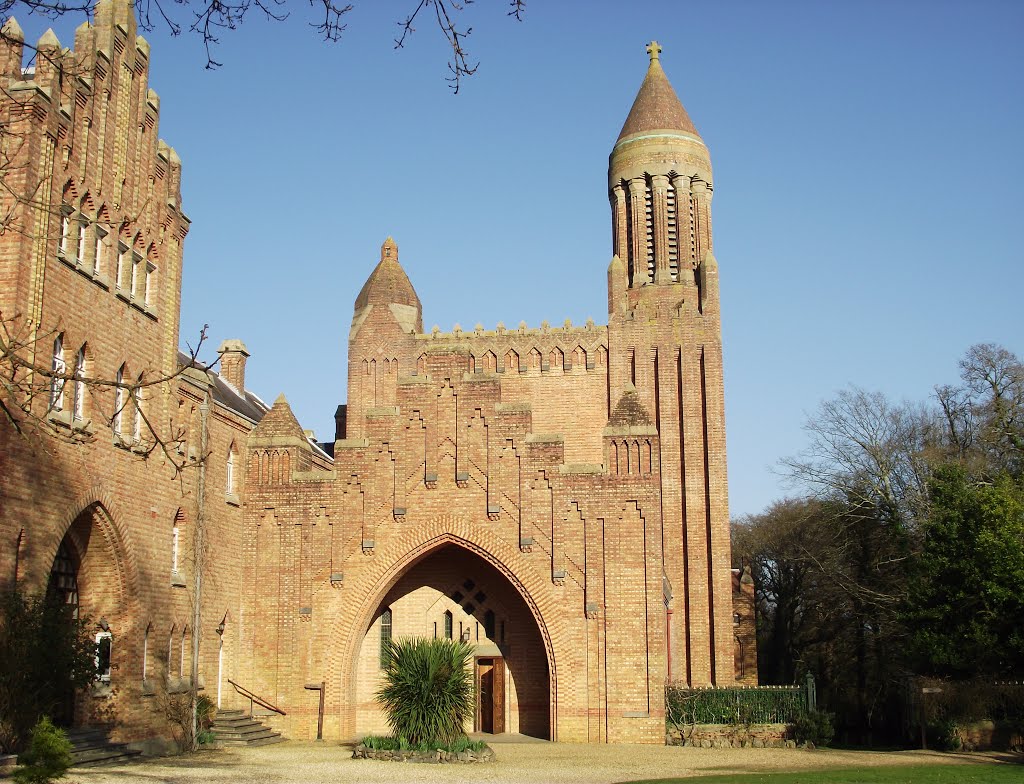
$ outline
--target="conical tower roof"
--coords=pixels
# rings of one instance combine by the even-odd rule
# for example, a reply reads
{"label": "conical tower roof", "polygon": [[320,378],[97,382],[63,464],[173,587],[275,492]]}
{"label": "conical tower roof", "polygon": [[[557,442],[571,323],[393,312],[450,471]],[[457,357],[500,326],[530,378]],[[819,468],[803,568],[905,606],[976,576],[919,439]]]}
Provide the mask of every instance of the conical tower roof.
{"label": "conical tower roof", "polygon": [[406,273],[399,263],[397,243],[389,236],[381,248],[381,259],[363,286],[355,301],[355,311],[360,310],[369,304],[399,304],[421,308],[420,301]]}
{"label": "conical tower roof", "polygon": [[688,114],[677,96],[660,63],[659,55],[662,48],[653,40],[647,47],[650,58],[650,64],[646,75],[617,140],[655,130],[673,130],[682,132],[699,138],[699,134]]}

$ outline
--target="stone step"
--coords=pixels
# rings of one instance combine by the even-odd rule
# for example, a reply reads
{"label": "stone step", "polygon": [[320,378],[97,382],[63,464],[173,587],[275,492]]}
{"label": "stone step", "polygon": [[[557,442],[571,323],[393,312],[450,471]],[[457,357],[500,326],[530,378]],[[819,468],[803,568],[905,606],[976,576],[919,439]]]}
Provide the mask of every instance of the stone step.
{"label": "stone step", "polygon": [[268,745],[284,742],[286,739],[280,733],[274,732],[266,737],[259,738],[254,740],[244,741],[236,741],[226,740],[222,742],[226,746],[245,746],[252,747]]}
{"label": "stone step", "polygon": [[247,741],[262,738],[274,733],[274,731],[269,728],[260,725],[255,728],[250,728],[240,732],[232,731],[222,731],[214,730],[214,732],[219,739],[224,741],[233,740]]}
{"label": "stone step", "polygon": [[116,744],[112,743],[105,746],[80,751],[76,750],[72,754],[72,767],[89,767],[124,762],[140,756],[141,752],[137,750],[131,750],[124,744]]}
{"label": "stone step", "polygon": [[110,727],[96,726],[94,727],[77,727],[65,731],[72,748],[72,766],[77,767],[89,767],[126,761],[141,756],[141,751],[130,750],[126,744],[111,742],[110,737]]}
{"label": "stone step", "polygon": [[260,746],[280,742],[285,740],[280,733],[268,728],[260,721],[249,716],[247,712],[241,711],[219,711],[211,728],[218,741],[226,746]]}
{"label": "stone step", "polygon": [[263,723],[258,720],[247,717],[242,717],[226,720],[215,720],[211,726],[222,727],[228,729],[253,725],[260,725]]}

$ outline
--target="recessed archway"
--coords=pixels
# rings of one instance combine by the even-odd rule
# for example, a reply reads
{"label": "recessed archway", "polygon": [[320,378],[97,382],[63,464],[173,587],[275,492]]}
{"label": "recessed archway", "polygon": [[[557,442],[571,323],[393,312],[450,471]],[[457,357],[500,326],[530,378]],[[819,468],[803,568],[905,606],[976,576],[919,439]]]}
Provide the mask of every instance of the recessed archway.
{"label": "recessed archway", "polygon": [[477,554],[451,541],[442,543],[405,567],[384,593],[375,599],[355,660],[355,727],[358,735],[389,731],[374,695],[380,684],[382,638],[387,637],[460,637],[473,645],[477,695],[476,715],[466,731],[516,732],[541,738],[550,738],[551,681],[548,663],[548,647],[532,611],[520,590],[498,568]]}
{"label": "recessed archway", "polygon": [[56,549],[47,581],[47,590],[51,598],[71,606],[74,619],[87,619],[89,633],[94,635],[97,646],[97,662],[100,669],[96,685],[88,693],[68,694],[65,703],[56,707],[54,720],[66,725],[92,723],[98,713],[110,713],[110,706],[104,703],[116,693],[116,677],[111,677],[118,669],[127,669],[127,651],[124,643],[131,633],[125,556],[107,511],[98,503],[92,503],[80,512],[68,527]]}

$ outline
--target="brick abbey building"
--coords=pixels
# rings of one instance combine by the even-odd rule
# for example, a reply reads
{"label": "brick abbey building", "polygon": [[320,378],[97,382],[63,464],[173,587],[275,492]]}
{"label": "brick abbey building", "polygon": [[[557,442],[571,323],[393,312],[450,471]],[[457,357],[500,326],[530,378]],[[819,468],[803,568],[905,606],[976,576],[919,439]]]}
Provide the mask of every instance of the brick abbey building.
{"label": "brick abbey building", "polygon": [[[325,683],[325,737],[345,738],[386,728],[373,696],[379,684],[382,640],[406,635],[460,637],[475,645],[478,731],[518,732],[561,741],[662,742],[665,683],[723,684],[756,680],[750,585],[730,570],[719,289],[711,232],[712,171],[707,149],[669,83],[652,43],[648,71],[611,153],[607,180],[613,221],[607,324],[424,333],[420,301],[390,238],[356,300],[350,329],[347,404],[338,408],[336,440],[318,445],[303,430],[282,395],[269,407],[245,389],[245,346],[225,341],[217,374],[194,366],[177,351],[182,249],[189,225],[180,200],[181,161],[156,135],[161,102],[147,84],[149,49],[125,0],[104,0],[67,50],[47,32],[33,74],[22,69],[21,31],[9,20],[0,49],[4,127],[19,140],[5,179],[10,192],[34,195],[4,209],[18,229],[0,235],[0,301],[6,326],[30,337],[19,350],[29,365],[63,371],[67,381],[37,380],[32,412],[55,434],[24,437],[0,420],[0,588],[51,589],[89,618],[109,663],[94,689],[75,695],[66,720],[84,724],[112,719],[128,741],[167,733],[156,706],[161,693],[187,688],[193,639],[194,539],[197,518],[215,559],[205,571],[199,640],[201,685],[222,707],[248,706],[231,683],[240,684],[285,712],[269,720],[293,738],[315,735],[318,697],[306,684]],[[174,436],[156,444],[165,422]]]}

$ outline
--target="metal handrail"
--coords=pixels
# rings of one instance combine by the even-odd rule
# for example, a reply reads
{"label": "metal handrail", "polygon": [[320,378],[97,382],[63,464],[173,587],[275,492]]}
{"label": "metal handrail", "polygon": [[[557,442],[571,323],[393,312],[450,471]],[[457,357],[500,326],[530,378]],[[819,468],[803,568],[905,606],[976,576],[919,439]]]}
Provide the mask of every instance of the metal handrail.
{"label": "metal handrail", "polygon": [[229,678],[228,683],[232,685],[239,694],[249,699],[250,703],[250,710],[249,715],[251,719],[253,715],[253,703],[258,704],[267,709],[275,712],[283,716],[287,714],[285,711],[270,703]]}

